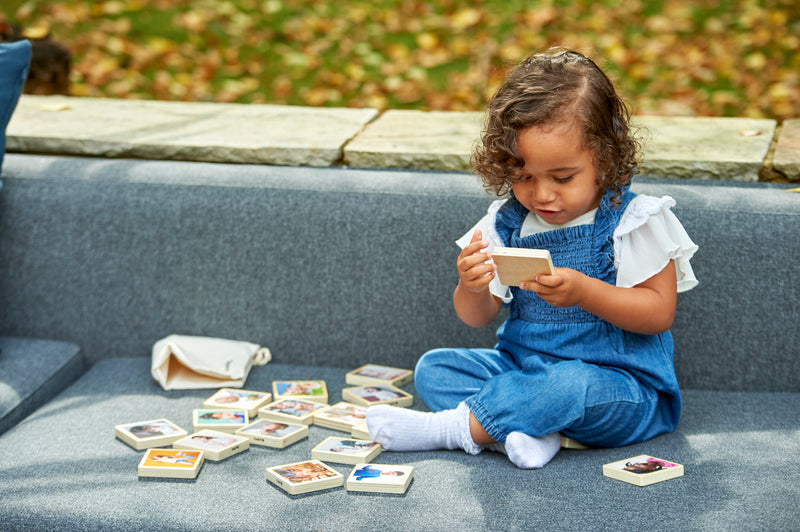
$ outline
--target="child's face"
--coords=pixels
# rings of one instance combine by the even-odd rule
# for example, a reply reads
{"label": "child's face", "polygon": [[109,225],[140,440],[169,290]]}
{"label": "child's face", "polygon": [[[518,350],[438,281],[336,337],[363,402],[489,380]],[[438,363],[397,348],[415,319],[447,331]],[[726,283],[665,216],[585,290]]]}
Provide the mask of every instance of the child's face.
{"label": "child's face", "polygon": [[570,221],[598,206],[602,194],[598,182],[598,176],[591,152],[583,146],[580,127],[567,123],[554,125],[536,126],[521,130],[518,136],[518,152],[526,163],[519,173],[525,179],[512,185],[513,194],[521,204],[550,224],[559,225]]}

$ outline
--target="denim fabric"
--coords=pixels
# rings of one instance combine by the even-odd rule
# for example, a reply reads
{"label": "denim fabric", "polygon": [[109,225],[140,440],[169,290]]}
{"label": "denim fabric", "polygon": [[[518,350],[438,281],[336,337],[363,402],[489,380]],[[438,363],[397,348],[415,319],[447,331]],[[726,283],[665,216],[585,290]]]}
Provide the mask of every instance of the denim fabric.
{"label": "denim fabric", "polygon": [[[498,331],[498,342],[494,349],[440,349],[428,352],[417,363],[415,384],[420,396],[433,411],[452,408],[463,400],[484,428],[496,441],[503,442],[510,432],[517,431],[539,437],[559,432],[588,445],[603,447],[624,445],[644,440],[675,429],[680,415],[681,401],[673,366],[673,342],[669,332],[658,335],[642,335],[624,331],[577,307],[554,308],[531,292],[513,288],[509,317]],[[527,211],[512,198],[498,213],[494,227],[507,246],[550,249],[556,267],[568,267],[613,284],[617,278],[613,263],[613,232],[625,207],[635,195],[626,190],[620,205],[612,204],[609,193],[603,196],[594,224],[565,228],[520,238],[519,229]]]}

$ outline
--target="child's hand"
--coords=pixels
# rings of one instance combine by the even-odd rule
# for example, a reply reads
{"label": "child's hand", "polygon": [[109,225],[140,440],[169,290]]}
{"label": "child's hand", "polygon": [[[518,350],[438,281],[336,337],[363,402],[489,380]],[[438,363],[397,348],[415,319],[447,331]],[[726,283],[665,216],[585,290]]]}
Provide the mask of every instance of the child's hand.
{"label": "child's hand", "polygon": [[556,307],[566,307],[575,305],[579,305],[584,293],[582,292],[586,287],[584,281],[586,277],[578,271],[568,268],[555,268],[554,275],[538,275],[535,281],[527,281],[520,284],[520,288],[533,291],[546,302]]}
{"label": "child's hand", "polygon": [[476,230],[469,244],[463,248],[457,259],[457,270],[462,287],[471,292],[480,292],[488,289],[488,285],[494,277],[496,269],[496,264],[486,262],[490,260],[491,255],[488,251],[484,251],[488,246],[488,242],[482,240],[482,234],[480,230]]}

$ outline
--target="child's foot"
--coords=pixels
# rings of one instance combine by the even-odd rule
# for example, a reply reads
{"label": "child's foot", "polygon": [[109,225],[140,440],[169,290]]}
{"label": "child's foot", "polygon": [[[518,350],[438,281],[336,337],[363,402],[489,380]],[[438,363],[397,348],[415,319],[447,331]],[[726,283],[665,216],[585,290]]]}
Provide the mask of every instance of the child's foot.
{"label": "child's foot", "polygon": [[471,454],[478,454],[482,448],[473,442],[469,427],[469,418],[470,412],[466,404],[460,403],[457,408],[434,413],[417,411],[385,405],[378,405],[369,408],[367,412],[367,423],[370,436],[372,440],[382,445],[385,449],[395,451],[413,451],[460,448]]}
{"label": "child's foot", "polygon": [[527,469],[535,469],[543,467],[556,455],[560,448],[561,437],[559,433],[555,433],[541,438],[530,436],[520,432],[511,432],[507,437],[504,445],[506,453],[510,461],[520,468]]}

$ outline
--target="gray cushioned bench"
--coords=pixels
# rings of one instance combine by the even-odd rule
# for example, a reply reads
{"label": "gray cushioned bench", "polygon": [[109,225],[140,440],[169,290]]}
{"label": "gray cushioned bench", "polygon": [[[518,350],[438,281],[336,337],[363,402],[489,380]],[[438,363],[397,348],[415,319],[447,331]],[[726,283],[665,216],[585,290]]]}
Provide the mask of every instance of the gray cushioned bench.
{"label": "gray cushioned bench", "polygon": [[[702,285],[680,297],[675,325],[677,375],[684,389],[685,412],[676,433],[622,449],[564,450],[543,470],[523,471],[491,451],[474,458],[457,451],[380,454],[379,462],[415,465],[415,480],[405,495],[357,495],[338,489],[292,497],[265,481],[265,467],[309,458],[311,447],[335,431],[312,425],[309,438],[282,450],[256,447],[219,463],[207,462],[196,480],[139,480],[135,468],[142,455],[112,436],[116,424],[165,417],[191,429],[191,413],[212,391],[163,391],[149,376],[151,344],[172,333],[207,335],[252,341],[271,348],[275,362],[253,370],[246,387],[267,390],[274,379],[326,379],[334,402],[340,399],[346,371],[369,361],[410,368],[424,351],[437,346],[492,346],[495,326],[474,330],[460,324],[450,305],[456,250],[453,241],[484,213],[489,200],[472,176],[455,173],[276,167],[12,155],[5,157],[0,209],[0,337],[51,339],[78,347],[89,368],[74,381],[74,364],[54,376],[66,389],[25,417],[0,436],[0,529],[265,530],[294,528],[358,530],[549,529],[582,530],[789,530],[797,528],[800,473],[791,460],[800,453],[800,378],[796,262],[800,254],[800,195],[773,186],[641,179],[634,190],[677,199],[675,211],[701,249],[692,264]],[[685,477],[641,488],[601,476],[601,464],[646,453],[683,463]],[[31,368],[49,365],[32,343],[27,355]],[[18,377],[0,374],[0,386]],[[345,474],[351,467],[333,464]]]}
{"label": "gray cushioned bench", "polygon": [[83,373],[85,365],[78,346],[72,343],[42,339],[0,337],[0,435],[26,417],[53,397]]}

